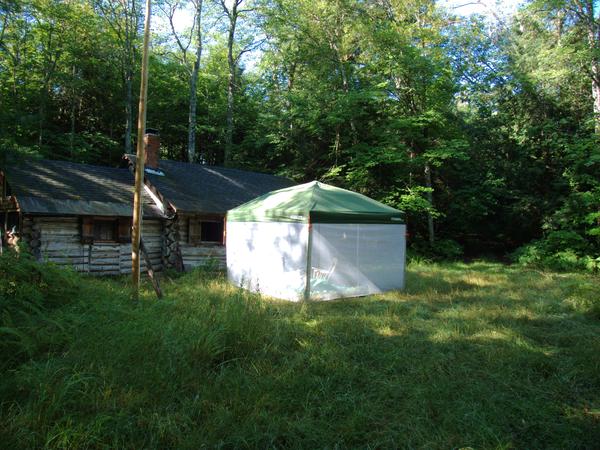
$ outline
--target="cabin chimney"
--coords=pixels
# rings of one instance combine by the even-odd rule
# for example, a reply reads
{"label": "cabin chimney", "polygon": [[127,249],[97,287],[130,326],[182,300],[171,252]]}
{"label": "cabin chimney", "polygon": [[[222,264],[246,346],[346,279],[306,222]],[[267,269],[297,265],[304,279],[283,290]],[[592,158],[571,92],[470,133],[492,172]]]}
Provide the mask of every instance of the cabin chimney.
{"label": "cabin chimney", "polygon": [[148,168],[156,171],[159,170],[160,139],[159,134],[157,130],[148,128],[145,133],[144,137],[145,159],[145,166]]}

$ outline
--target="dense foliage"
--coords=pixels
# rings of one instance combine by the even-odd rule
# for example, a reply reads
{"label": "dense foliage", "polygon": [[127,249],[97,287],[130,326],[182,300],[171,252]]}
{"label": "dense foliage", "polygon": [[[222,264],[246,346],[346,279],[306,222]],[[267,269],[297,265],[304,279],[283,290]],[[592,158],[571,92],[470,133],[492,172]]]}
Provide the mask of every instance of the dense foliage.
{"label": "dense foliage", "polygon": [[[148,125],[161,131],[164,157],[229,165],[278,173],[300,181],[319,179],[369,195],[406,211],[413,249],[443,256],[467,254],[505,254],[525,245],[514,256],[523,262],[598,270],[600,245],[600,20],[593,0],[537,0],[526,3],[514,17],[462,17],[439,7],[434,0],[204,0],[162,0],[155,5],[153,48],[150,71]],[[123,152],[131,149],[139,71],[142,3],[138,0],[0,0],[0,143],[3,153],[20,152],[98,164],[117,165]],[[176,16],[194,15],[187,28],[176,25]]]}

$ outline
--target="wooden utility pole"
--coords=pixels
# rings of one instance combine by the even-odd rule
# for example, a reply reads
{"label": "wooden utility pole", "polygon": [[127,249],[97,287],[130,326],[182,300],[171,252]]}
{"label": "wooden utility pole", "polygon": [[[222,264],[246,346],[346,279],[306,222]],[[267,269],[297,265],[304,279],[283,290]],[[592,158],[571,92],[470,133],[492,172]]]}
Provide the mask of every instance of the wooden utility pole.
{"label": "wooden utility pole", "polygon": [[133,297],[136,301],[139,295],[140,273],[140,245],[142,220],[142,189],[144,174],[145,153],[144,142],[144,136],[146,125],[146,111],[147,97],[148,75],[148,62],[151,7],[151,0],[146,0],[146,4],[143,47],[140,96],[139,103],[138,128],[136,160],[135,171],[135,185],[132,236],[132,257]]}

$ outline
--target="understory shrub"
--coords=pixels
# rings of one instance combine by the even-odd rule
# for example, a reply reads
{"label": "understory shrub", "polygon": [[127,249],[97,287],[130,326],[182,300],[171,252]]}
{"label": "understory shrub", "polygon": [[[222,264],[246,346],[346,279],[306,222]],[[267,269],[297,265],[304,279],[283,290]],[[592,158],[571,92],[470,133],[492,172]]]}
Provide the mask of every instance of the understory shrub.
{"label": "understory shrub", "polygon": [[78,295],[78,275],[72,270],[59,267],[51,263],[39,263],[26,253],[5,252],[0,258],[0,369],[6,369],[51,347],[56,347],[65,338],[64,325],[50,319],[49,312],[77,299]]}
{"label": "understory shrub", "polygon": [[543,239],[534,241],[517,249],[511,256],[513,261],[523,265],[547,269],[564,272],[571,271],[585,271],[594,273],[600,271],[600,256],[586,253],[592,251],[589,247],[584,239],[576,233],[565,231],[558,231],[547,234],[549,235]]}
{"label": "understory shrub", "polygon": [[439,239],[434,242],[433,246],[425,242],[415,242],[410,246],[408,255],[409,259],[414,258],[421,258],[437,260],[456,260],[462,257],[464,252],[463,247],[457,242],[451,239]]}

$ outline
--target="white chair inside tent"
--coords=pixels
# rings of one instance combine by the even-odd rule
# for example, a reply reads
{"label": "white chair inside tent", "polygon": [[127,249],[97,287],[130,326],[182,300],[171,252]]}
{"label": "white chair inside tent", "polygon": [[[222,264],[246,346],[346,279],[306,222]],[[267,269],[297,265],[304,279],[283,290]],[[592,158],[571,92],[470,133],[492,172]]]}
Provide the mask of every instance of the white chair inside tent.
{"label": "white chair inside tent", "polygon": [[337,258],[333,258],[332,264],[328,269],[313,267],[311,269],[311,280],[318,281],[329,281],[334,272],[338,262]]}

